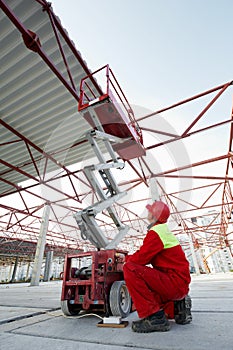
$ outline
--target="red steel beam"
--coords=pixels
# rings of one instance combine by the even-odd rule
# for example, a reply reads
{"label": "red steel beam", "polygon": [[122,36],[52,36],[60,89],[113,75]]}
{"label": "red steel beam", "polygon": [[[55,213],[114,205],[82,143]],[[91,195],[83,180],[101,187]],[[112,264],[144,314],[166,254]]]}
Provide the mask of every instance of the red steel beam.
{"label": "red steel beam", "polygon": [[202,165],[214,162],[223,160],[232,157],[232,155],[230,154],[225,154],[227,155],[220,156],[194,163],[189,164],[181,167],[172,169],[162,172],[155,174],[152,175],[152,177],[158,177],[156,176],[166,175],[173,172],[177,172],[181,170],[186,170],[184,169],[193,168]]}
{"label": "red steel beam", "polygon": [[[67,175],[71,174],[71,173],[66,167],[56,160],[49,154],[48,154],[30,140],[16,130],[4,121],[1,118],[0,123],[2,125],[14,134],[31,146],[35,149],[46,158],[53,162],[67,173]],[[58,190],[58,189],[51,186],[45,181],[39,180],[35,177],[27,173],[18,167],[13,166],[13,165],[8,163],[3,160],[0,160],[0,162],[6,166],[19,172],[25,176],[32,179],[40,184],[43,184],[57,191],[71,199],[76,199],[63,192]],[[77,197],[76,201],[79,201],[79,198]],[[75,194],[77,195],[77,193],[75,190]]]}
{"label": "red steel beam", "polygon": [[146,119],[150,117],[161,113],[177,107],[182,105],[183,104],[187,103],[204,96],[208,94],[212,93],[218,90],[223,89],[227,84],[228,86],[233,84],[233,81],[230,82],[226,83],[211,89],[196,95],[169,106],[156,111],[142,117],[138,118],[137,117],[137,122]]}
{"label": "red steel beam", "polygon": [[[70,83],[66,80],[62,74],[56,67],[54,64],[42,49],[39,39],[37,35],[26,28],[20,20],[6,3],[2,0],[0,0],[0,6],[2,9],[22,35],[25,42],[28,48],[38,53],[48,66],[54,73],[76,100],[79,101],[79,96],[77,92]],[[46,5],[46,2],[43,4]]]}
{"label": "red steel beam", "polygon": [[183,138],[193,127],[201,118],[209,109],[217,100],[230,85],[232,85],[232,82],[229,82],[225,84],[218,93],[209,103],[195,119],[190,125],[184,132],[182,135]]}
{"label": "red steel beam", "polygon": [[[64,39],[74,55],[82,67],[85,73],[88,75],[91,73],[84,61],[67,34],[67,33],[62,26],[61,23],[58,18],[53,12],[51,7],[51,3],[46,1],[47,0],[35,0],[42,5],[44,10],[47,11],[51,20],[52,26],[55,26]],[[103,93],[100,87],[94,78],[91,75],[90,79],[101,96]]]}
{"label": "red steel beam", "polygon": [[[187,135],[175,136],[171,139],[166,140],[161,142],[147,147],[146,150],[148,150],[152,149],[156,147],[163,146],[166,144],[189,137],[195,134],[206,131],[213,128],[221,126],[228,123],[232,123],[232,119],[230,119],[223,121],[203,128],[196,130],[186,134]],[[141,128],[142,130],[144,129],[142,128]],[[152,131],[151,129],[150,131]]]}
{"label": "red steel beam", "polygon": [[[233,122],[231,125],[230,134],[229,147],[228,151],[231,156],[232,157],[228,158],[225,177],[225,181],[223,189],[222,198],[221,220],[221,230],[224,236],[225,242],[227,246],[231,248],[231,253],[233,256],[233,249],[229,243],[227,236],[227,231],[229,226],[229,222],[232,216],[233,212],[233,197],[232,192],[231,185],[230,181],[232,181],[229,175],[230,169],[230,165],[232,161],[233,157],[232,147],[233,129]],[[233,108],[232,106],[231,117],[232,123],[233,121]]]}

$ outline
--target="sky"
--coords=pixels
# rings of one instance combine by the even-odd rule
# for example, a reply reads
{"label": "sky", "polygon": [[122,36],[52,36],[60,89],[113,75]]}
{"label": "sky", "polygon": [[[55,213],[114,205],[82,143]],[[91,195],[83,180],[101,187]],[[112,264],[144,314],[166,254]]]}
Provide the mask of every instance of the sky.
{"label": "sky", "polygon": [[[233,29],[232,19],[233,7],[233,1],[201,0],[190,1],[184,0],[100,0],[90,0],[86,1],[74,0],[65,1],[52,0],[53,11],[59,16],[62,24],[67,30],[70,37],[92,71],[94,71],[109,63],[130,103],[142,111],[142,116],[155,111],[233,80],[233,47],[232,43]],[[229,146],[229,125],[217,128],[206,133],[183,140],[183,145],[190,157],[192,163],[226,154]],[[175,108],[156,119],[157,123],[174,133],[182,133],[215,95],[208,96],[184,106],[181,111]],[[197,124],[192,130],[198,129],[230,118],[232,106],[232,88],[229,88]],[[200,170],[199,175],[206,175],[210,173],[217,176],[225,175],[225,168],[214,163],[208,166],[210,170],[206,171]],[[173,144],[167,150],[173,163],[170,168],[181,165],[182,160],[179,152],[173,149]],[[155,119],[145,119],[142,125],[154,127]],[[157,157],[161,164],[168,158],[164,154],[162,158]]]}
{"label": "sky", "polygon": [[197,0],[193,1],[181,0],[114,0],[90,0],[86,1],[76,0],[51,0],[54,11],[60,18],[63,25],[68,31],[70,37],[91,69],[95,70],[107,64],[111,67],[131,103],[155,110],[232,80],[233,76],[233,48],[232,41],[233,27],[232,22],[233,4],[232,0]]}

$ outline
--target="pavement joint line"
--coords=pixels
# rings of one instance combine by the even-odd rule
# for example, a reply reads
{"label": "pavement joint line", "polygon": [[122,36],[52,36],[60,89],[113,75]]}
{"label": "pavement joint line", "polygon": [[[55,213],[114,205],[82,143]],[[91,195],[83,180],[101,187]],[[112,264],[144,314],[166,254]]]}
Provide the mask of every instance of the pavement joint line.
{"label": "pavement joint line", "polygon": [[229,314],[233,313],[233,310],[193,310],[190,312],[195,313],[212,313],[223,314],[227,313],[225,314]]}
{"label": "pavement joint line", "polygon": [[[218,297],[220,298],[214,297],[201,297],[199,298],[192,298],[192,300],[210,300],[208,301],[215,300],[222,300],[220,301],[225,300],[232,300],[233,298],[231,297]],[[233,292],[233,291],[229,291],[229,292]]]}
{"label": "pavement joint line", "polygon": [[15,305],[11,304],[11,305],[4,304],[0,304],[0,307],[6,307],[13,308],[11,307],[18,308],[22,308],[35,309],[39,309],[50,310],[50,308],[43,307],[37,306],[31,306],[19,305]]}
{"label": "pavement joint line", "polygon": [[[15,320],[14,322],[10,322],[0,325],[1,326],[3,327],[3,332],[0,327],[0,332],[6,333],[21,334],[17,332],[18,329],[18,331],[34,325],[37,324],[45,322],[49,320],[49,317],[47,316],[51,316],[47,313],[42,314],[36,315],[35,316],[27,318],[24,318],[23,320]],[[19,323],[24,320],[27,323],[25,323],[21,324]],[[8,327],[8,329],[5,329],[4,331],[4,327]],[[45,318],[39,318],[41,317],[47,317]]]}
{"label": "pavement joint line", "polygon": [[37,334],[30,334],[22,332],[17,332],[17,330],[12,330],[14,331],[9,331],[4,333],[12,333],[16,335],[22,335],[30,337],[36,337],[46,339],[60,340],[62,341],[79,343],[88,344],[94,344],[107,346],[111,346],[111,348],[116,347],[118,350],[120,346],[122,349],[126,348],[126,349],[130,348],[142,350],[165,350],[164,347],[160,347],[156,348],[152,347],[148,347],[142,348],[143,347],[138,345],[131,343],[133,344],[128,344],[122,343],[116,344],[108,343],[110,342],[103,343],[103,340],[99,341],[93,340],[85,340],[79,339],[77,340],[73,339],[69,339],[62,337],[49,336],[47,335],[45,336]]}
{"label": "pavement joint line", "polygon": [[6,324],[21,320],[23,319],[32,318],[39,315],[48,314],[48,312],[53,312],[60,309],[61,308],[55,308],[53,309],[49,309],[45,311],[35,312],[24,315],[18,316],[4,320],[0,320],[0,325]]}

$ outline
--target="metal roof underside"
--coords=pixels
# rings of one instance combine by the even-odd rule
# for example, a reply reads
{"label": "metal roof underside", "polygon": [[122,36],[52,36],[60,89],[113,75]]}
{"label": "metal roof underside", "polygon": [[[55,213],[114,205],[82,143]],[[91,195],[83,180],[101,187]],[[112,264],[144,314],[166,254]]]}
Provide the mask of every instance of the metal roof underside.
{"label": "metal roof underside", "polygon": [[[40,168],[40,161],[43,157],[43,151],[52,154],[54,159],[61,161],[66,166],[80,161],[89,150],[85,144],[79,145],[79,153],[71,147],[85,131],[89,130],[90,126],[79,114],[77,108],[78,103],[54,73],[36,52],[29,50],[25,45],[21,34],[8,17],[1,10],[0,15],[1,28],[0,35],[1,47],[0,70],[1,92],[1,107],[0,114],[2,121],[15,130],[16,134],[4,126],[0,125],[1,143],[1,151],[4,161],[22,169],[21,173],[9,168],[6,164],[0,164],[1,177],[8,182],[0,182],[0,193],[12,192],[12,187],[9,182],[16,184],[29,179],[23,172],[34,176],[38,176],[34,163]],[[38,34],[43,50],[54,65],[69,83],[69,77],[48,14],[38,2],[30,0],[16,1],[5,2],[26,28]],[[87,75],[88,67],[84,70],[83,65],[87,65],[80,56],[81,64],[77,59],[59,32],[58,35],[78,94],[79,86],[81,78]],[[54,161],[49,161],[48,171],[54,170],[58,168]],[[64,149],[69,149],[68,154],[64,155]],[[56,132],[56,141],[52,136]],[[63,155],[59,154],[63,149]]]}
{"label": "metal roof underside", "polygon": [[[13,255],[22,254],[21,249],[22,242],[37,243],[44,203],[50,203],[51,211],[46,244],[61,251],[63,247],[67,249],[82,249],[84,244],[89,248],[88,242],[83,242],[73,216],[75,212],[95,202],[96,195],[83,173],[83,166],[94,156],[88,143],[79,141],[80,137],[91,128],[78,111],[79,87],[81,79],[90,73],[88,66],[62,26],[48,2],[44,0],[0,0],[0,45],[1,49],[0,64],[1,97],[0,114],[0,150],[1,154],[0,167],[0,254],[6,254],[8,247],[15,247],[8,253]],[[147,226],[145,204],[152,199],[148,189],[149,179],[154,179],[160,194],[160,198],[168,203],[171,209],[171,222],[175,235],[186,233],[182,246],[189,247],[190,236],[193,241],[195,249],[207,245],[212,249],[217,245],[233,247],[233,190],[232,186],[233,174],[233,152],[232,148],[233,128],[232,124],[233,116],[231,108],[232,100],[231,81],[223,84],[149,114],[139,110],[135,114],[143,135],[146,156],[128,161],[119,182],[121,189],[128,192],[128,196],[115,206],[123,223],[130,226],[129,233],[122,242],[122,248],[139,247]],[[98,221],[110,240],[113,232],[108,215],[103,215]],[[90,86],[94,94],[101,89],[95,79]],[[216,135],[212,132],[217,130],[220,151],[216,152]],[[200,152],[198,145],[206,138],[206,146]],[[185,116],[179,124],[179,114]],[[202,223],[192,220],[199,217]],[[211,219],[204,222],[209,214]],[[191,150],[189,155],[187,149]]]}

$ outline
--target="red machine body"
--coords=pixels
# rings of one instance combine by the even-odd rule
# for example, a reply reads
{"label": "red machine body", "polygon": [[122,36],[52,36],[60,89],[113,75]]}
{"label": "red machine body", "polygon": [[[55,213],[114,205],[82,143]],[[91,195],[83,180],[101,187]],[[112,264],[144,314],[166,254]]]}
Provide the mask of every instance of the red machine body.
{"label": "red machine body", "polygon": [[73,315],[78,314],[81,310],[92,311],[99,311],[109,315],[119,314],[124,317],[130,312],[131,306],[131,300],[128,294],[128,291],[123,280],[123,265],[126,253],[122,251],[113,249],[109,250],[104,250],[85,252],[74,255],[66,255],[64,269],[62,290],[61,299],[61,305],[63,313],[67,315]]}

